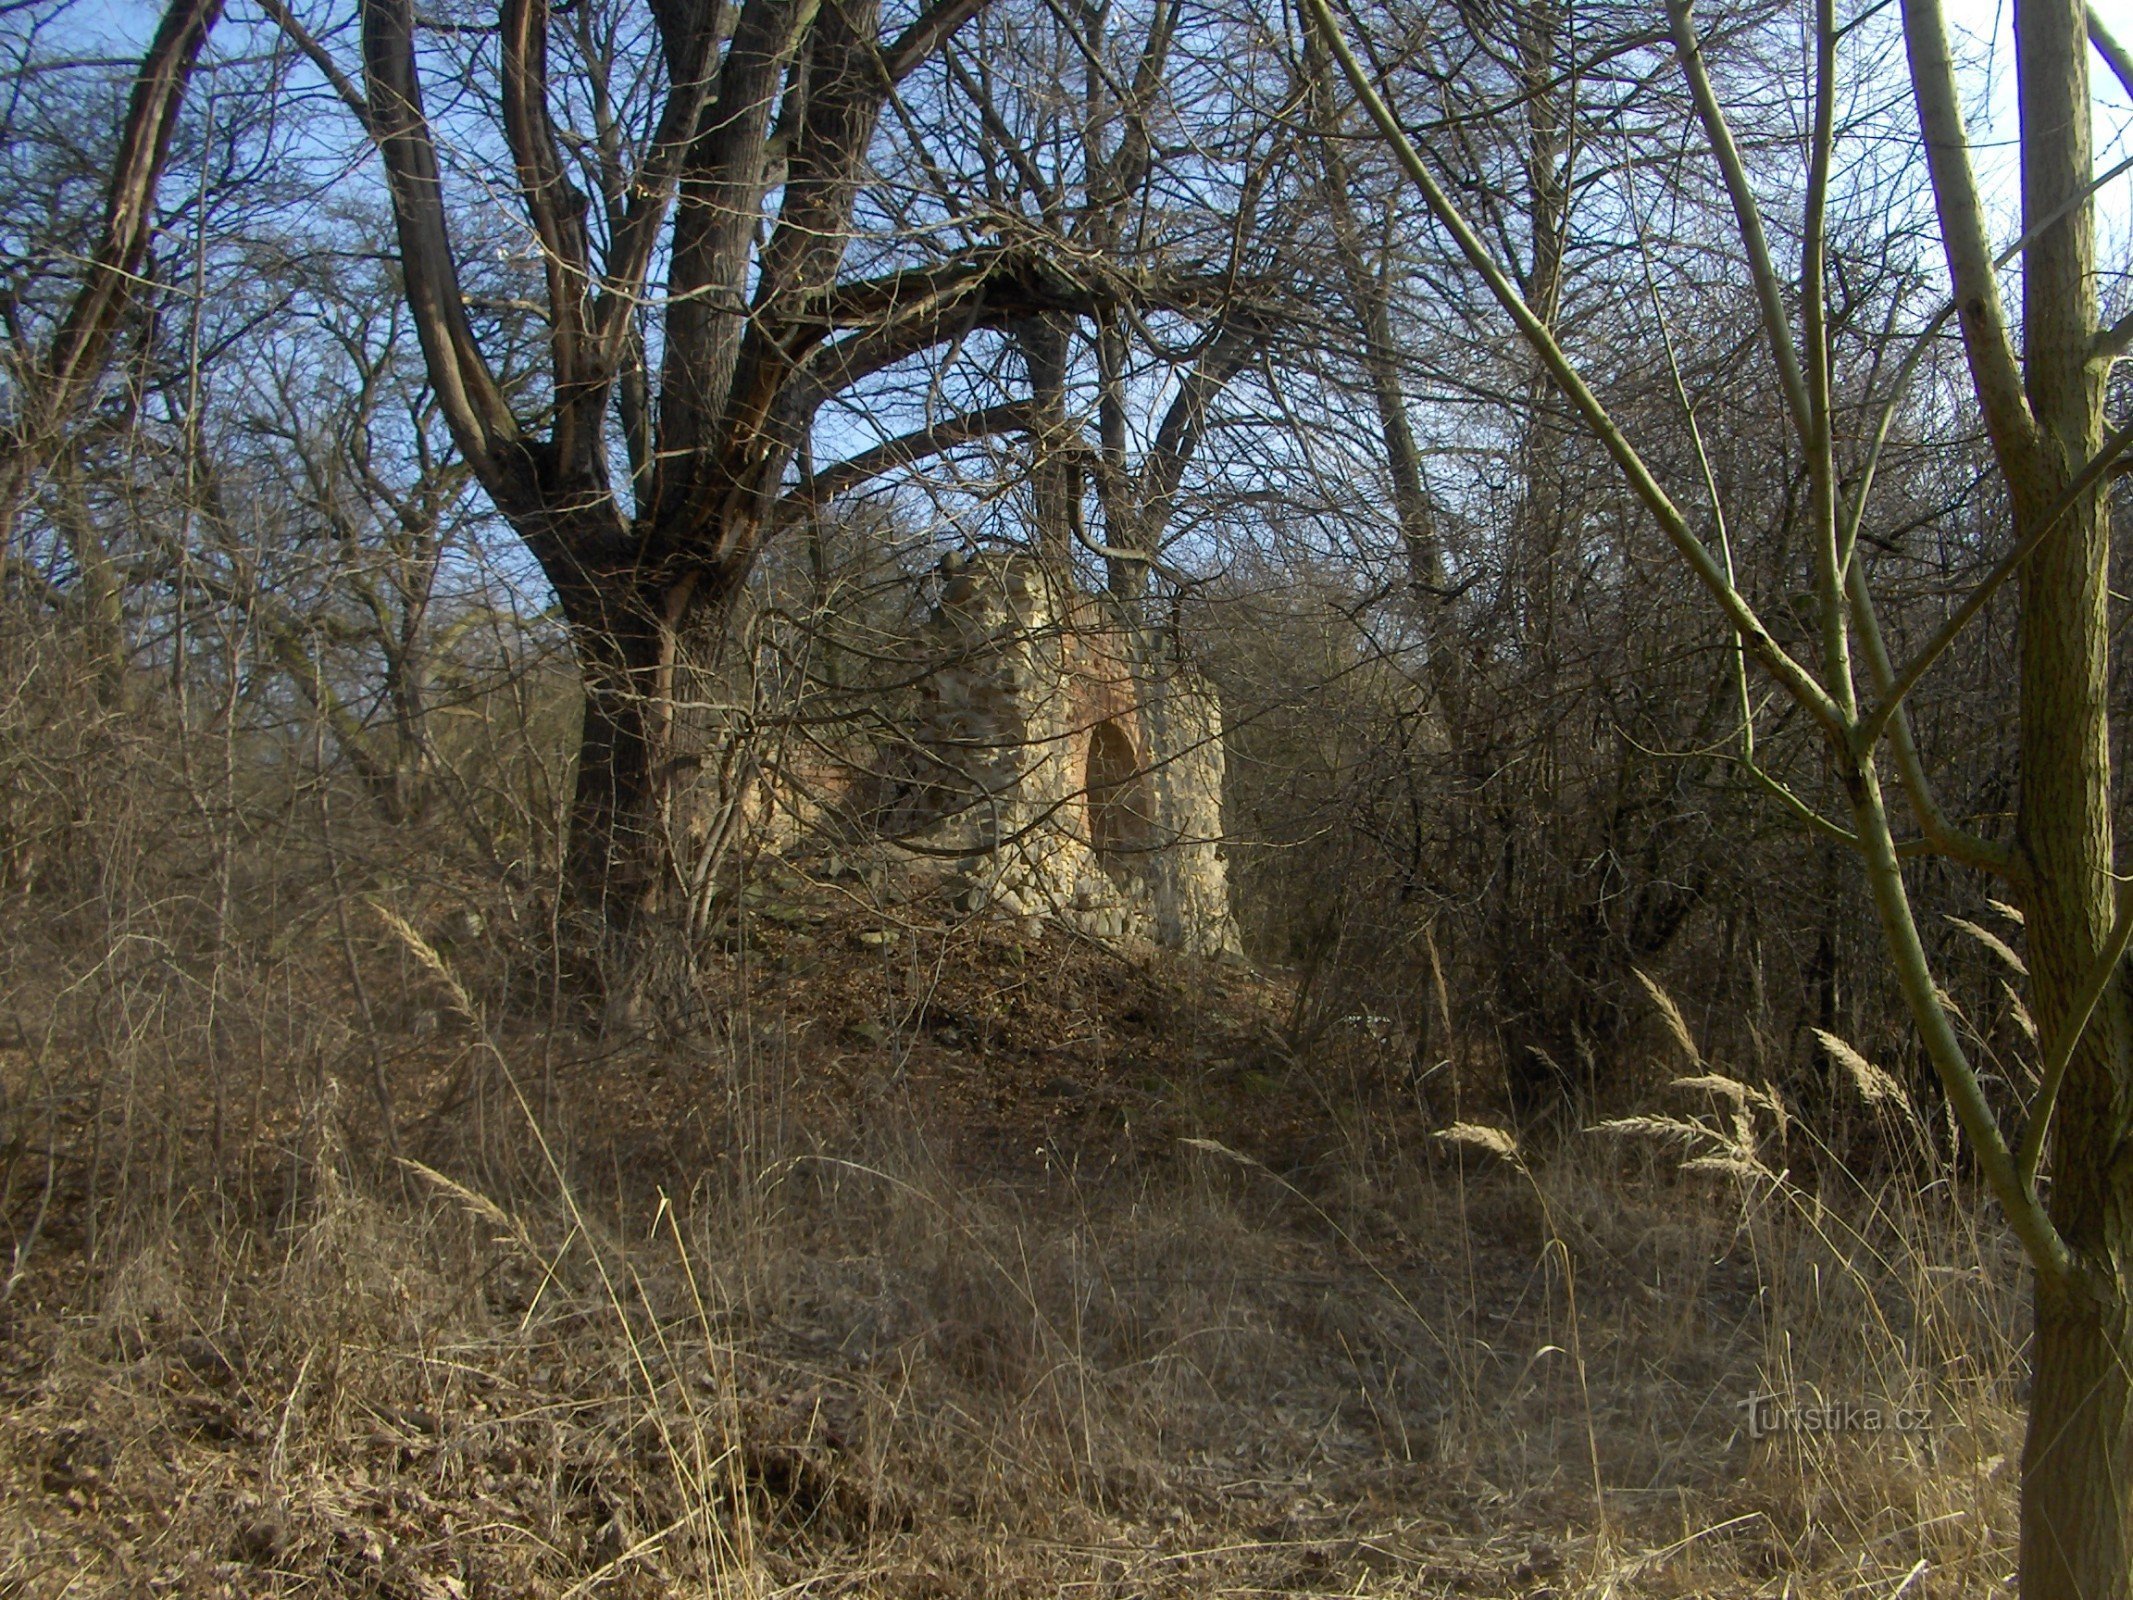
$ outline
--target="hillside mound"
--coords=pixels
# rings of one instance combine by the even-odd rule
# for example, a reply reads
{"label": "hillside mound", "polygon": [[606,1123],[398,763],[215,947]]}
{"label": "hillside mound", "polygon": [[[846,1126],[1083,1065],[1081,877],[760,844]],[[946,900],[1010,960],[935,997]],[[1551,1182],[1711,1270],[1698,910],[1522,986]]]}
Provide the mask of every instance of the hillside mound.
{"label": "hillside mound", "polygon": [[[1157,955],[1018,920],[952,915],[918,882],[825,861],[759,864],[711,928],[697,1011],[658,1031],[604,1037],[519,1002],[525,967],[483,919],[424,905],[328,942],[290,1027],[366,1014],[336,1072],[284,1070],[294,1039],[261,1027],[244,1069],[99,1078],[92,1032],[6,1052],[16,1266],[0,1310],[0,1592],[30,1595],[749,1596],[1364,1595],[1837,1595],[1930,1569],[1937,1593],[1982,1593],[2006,1567],[2018,1316],[1956,1229],[1889,1240],[1871,1279],[1830,1218],[1801,1228],[1776,1185],[1680,1177],[1587,1140],[1544,1162],[1429,1137],[1463,1110],[1395,1032],[1364,1016],[1299,1030],[1294,988],[1236,962]],[[1796,1379],[1851,1393],[1936,1383],[1932,1435],[1760,1442],[1742,1433],[1736,1401],[1770,1387],[1773,1327]],[[165,1152],[158,1170],[114,1166],[140,1148]],[[119,1115],[168,1141],[114,1139]],[[1896,1343],[1860,1349],[1871,1311]]]}

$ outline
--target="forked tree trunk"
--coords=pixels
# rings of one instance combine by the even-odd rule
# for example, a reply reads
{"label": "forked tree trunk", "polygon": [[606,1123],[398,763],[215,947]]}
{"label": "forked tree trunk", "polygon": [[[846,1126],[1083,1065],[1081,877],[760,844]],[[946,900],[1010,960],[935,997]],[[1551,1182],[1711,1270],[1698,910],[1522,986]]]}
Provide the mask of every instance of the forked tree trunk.
{"label": "forked tree trunk", "polygon": [[717,858],[732,836],[732,809],[746,801],[746,729],[732,715],[741,676],[730,643],[740,588],[697,577],[660,588],[613,586],[598,596],[579,596],[579,607],[596,603],[596,615],[573,623],[574,648],[583,686],[583,707],[565,861],[566,888],[588,918],[586,948],[578,952],[587,988],[614,1002],[671,1012],[694,984],[695,915]]}
{"label": "forked tree trunk", "polygon": [[648,908],[657,874],[652,867],[647,828],[655,808],[653,790],[652,723],[646,702],[657,669],[657,633],[648,627],[627,638],[592,628],[580,628],[573,634],[583,696],[578,750],[565,860],[567,888],[601,925],[623,930]]}

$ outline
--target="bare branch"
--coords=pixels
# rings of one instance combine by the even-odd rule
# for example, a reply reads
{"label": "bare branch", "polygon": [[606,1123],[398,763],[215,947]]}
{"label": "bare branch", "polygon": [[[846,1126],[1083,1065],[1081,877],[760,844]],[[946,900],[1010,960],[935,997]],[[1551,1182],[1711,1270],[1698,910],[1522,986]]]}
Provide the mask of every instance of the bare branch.
{"label": "bare branch", "polygon": [[2042,1159],[2046,1137],[2067,1069],[2098,1006],[2118,971],[2133,937],[2133,885],[2120,883],[2112,927],[2074,999],[2072,1008],[2053,1041],[2041,1069],[2039,1087],[2032,1101],[2016,1155],[2017,1170],[2025,1183],[2033,1184]]}
{"label": "bare branch", "polygon": [[223,0],[170,0],[136,73],[109,178],[104,188],[102,220],[86,278],[29,383],[0,484],[0,556],[22,499],[58,442],[59,435],[103,374],[113,339],[135,294],[155,221],[155,199],[188,82],[206,40],[221,15]]}
{"label": "bare branch", "polygon": [[2127,94],[2133,97],[2133,57],[2108,30],[2094,9],[2090,7],[2086,13],[2087,30],[2091,43]]}
{"label": "bare branch", "polygon": [[[1888,729],[1900,781],[1926,843],[1938,853],[1978,869],[2008,877],[2012,872],[2013,856],[2007,848],[1957,827],[1947,818],[1938,801],[1913,738],[1907,713],[1899,705]],[[1869,675],[1877,695],[1887,695],[1896,682],[1863,568],[1855,562],[1846,571],[1847,592],[1856,628],[1866,652]]]}
{"label": "bare branch", "polygon": [[547,290],[553,376],[557,400],[556,447],[560,460],[575,463],[586,450],[598,450],[599,415],[584,417],[585,400],[604,401],[606,376],[588,368],[589,255],[585,222],[586,198],[567,181],[548,105],[547,39],[550,19],[546,0],[504,0],[501,24],[501,109],[522,198],[541,248]]}
{"label": "bare branch", "polygon": [[1027,402],[1016,401],[961,414],[885,442],[854,457],[818,471],[795,485],[779,503],[780,517],[795,517],[871,480],[981,438],[1030,429],[1035,415]]}
{"label": "bare branch", "polygon": [[258,0],[262,10],[283,34],[314,66],[367,133],[372,129],[371,111],[362,91],[342,70],[324,46],[281,0]]}
{"label": "bare branch", "polygon": [[765,171],[765,140],[783,76],[803,20],[796,0],[745,0],[719,75],[717,96],[705,109],[683,163],[671,244],[670,293],[655,469],[660,504],[673,508],[698,491],[693,482],[715,447],[742,339],[751,242],[761,222]]}
{"label": "bare branch", "polygon": [[[1723,177],[1741,236],[1765,326],[1765,334],[1797,432],[1804,444],[1814,439],[1815,429],[1807,382],[1803,377],[1766,233],[1732,132],[1712,88],[1687,0],[1668,0],[1667,7],[1677,56]],[[1818,97],[1817,116],[1818,151],[1826,113]],[[1810,210],[1821,192],[1818,184],[1811,184]],[[1819,300],[1819,282],[1812,291]]]}
{"label": "bare branch", "polygon": [[1848,720],[1813,676],[1781,647],[1700,540],[1563,350],[1437,182],[1348,45],[1325,0],[1304,0],[1305,7],[1356,93],[1427,205],[1498,300],[1593,434],[1617,464],[1635,494],[1722,609],[1757,659],[1833,737],[1843,738]]}
{"label": "bare branch", "polygon": [[1985,213],[1970,162],[1969,149],[1940,0],[1903,0],[1902,13],[1914,93],[1957,311],[1975,387],[1988,430],[2005,461],[2034,461],[2041,447],[2036,422],[2029,409],[1987,237]]}
{"label": "bare branch", "polygon": [[1883,734],[1908,693],[1933,666],[1997,590],[2016,573],[2081,499],[2115,468],[2133,444],[2133,422],[2113,432],[2049,510],[2025,534],[1974,588],[1905,666],[1869,713],[1859,721],[1853,736],[1858,752],[1869,751]]}
{"label": "bare branch", "polygon": [[374,132],[384,163],[396,221],[406,296],[442,412],[460,448],[492,491],[516,499],[524,487],[512,481],[505,455],[520,443],[520,428],[476,340],[468,318],[444,204],[439,167],[423,107],[416,60],[412,0],[363,0],[361,11],[366,73]]}
{"label": "bare branch", "polygon": [[937,0],[934,4],[881,51],[881,68],[890,85],[900,83],[927,60],[967,21],[984,8],[988,0]]}
{"label": "bare branch", "polygon": [[1169,520],[1171,503],[1202,434],[1212,401],[1263,344],[1267,332],[1257,319],[1246,315],[1228,320],[1184,380],[1160,423],[1140,473],[1137,520],[1161,526]]}

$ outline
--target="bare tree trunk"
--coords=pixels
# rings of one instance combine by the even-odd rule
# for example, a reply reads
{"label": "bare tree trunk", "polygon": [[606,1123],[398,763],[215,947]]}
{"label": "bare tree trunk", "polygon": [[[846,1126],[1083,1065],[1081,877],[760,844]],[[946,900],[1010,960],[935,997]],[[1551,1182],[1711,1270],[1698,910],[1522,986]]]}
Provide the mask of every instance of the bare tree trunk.
{"label": "bare tree trunk", "polygon": [[119,569],[87,500],[84,485],[68,458],[71,452],[62,452],[56,510],[60,528],[79,575],[76,598],[86,645],[91,657],[98,703],[108,711],[124,705],[128,666],[123,589]]}
{"label": "bare tree trunk", "polygon": [[10,556],[15,522],[38,474],[52,458],[66,425],[87,400],[104,371],[115,334],[134,295],[155,220],[155,199],[191,71],[222,10],[222,0],[171,0],[136,74],[104,199],[102,226],[84,281],[47,351],[38,354],[34,371],[24,375],[22,412],[15,420],[10,448],[0,463],[0,573]]}
{"label": "bare tree trunk", "polygon": [[626,934],[649,908],[660,875],[652,859],[652,819],[656,810],[652,720],[647,692],[658,667],[656,631],[580,628],[574,635],[584,697],[565,859],[566,883],[576,899],[595,914],[600,925]]}
{"label": "bare tree trunk", "polygon": [[616,941],[608,956],[663,938],[687,913],[705,848],[719,832],[723,809],[740,798],[722,756],[738,730],[734,628],[740,584],[701,573],[674,583],[629,592],[623,602],[604,594],[589,616],[583,598],[572,629],[584,696],[566,862],[569,889]]}
{"label": "bare tree trunk", "polygon": [[[1551,333],[1557,328],[1561,309],[1564,235],[1567,224],[1567,190],[1563,165],[1567,143],[1556,64],[1561,18],[1553,0],[1537,0],[1517,11],[1516,46],[1527,137],[1522,166],[1528,198],[1524,219],[1530,258],[1521,286],[1527,302]],[[1542,361],[1530,363],[1521,421],[1520,466],[1523,488],[1518,520],[1529,565],[1521,615],[1531,645],[1547,657],[1552,652],[1565,526],[1565,465],[1568,437],[1554,415],[1555,387]]]}
{"label": "bare tree trunk", "polygon": [[1018,324],[1011,334],[1025,366],[1033,415],[1031,492],[1034,498],[1034,529],[1038,554],[1062,578],[1072,570],[1075,544],[1073,532],[1080,510],[1082,471],[1076,450],[1079,440],[1067,417],[1067,387],[1072,321],[1058,316],[1040,316]]}
{"label": "bare tree trunk", "polygon": [[[2133,1592],[2133,1318],[2124,1291],[2133,1262],[2133,1202],[2125,1153],[2129,1108],[2128,1025],[2122,986],[2113,982],[2082,1037],[2058,1105],[2051,1214],[2082,1267],[2064,1287],[2039,1285],[2035,1379],[2024,1459],[2022,1590],[2029,1600],[2123,1597]],[[2038,1023],[2048,1038],[2060,1035],[2111,928],[2113,857],[2108,710],[2109,515],[2102,491],[2083,492],[2020,573],[2021,791],[2016,830]],[[2023,0],[2016,10],[2025,225],[2068,211],[2040,232],[2024,256],[2024,385],[2036,431],[2035,470],[2009,474],[2018,531],[2040,526],[2102,445],[2104,363],[2096,358],[2093,215],[2083,196],[2091,174],[2086,11],[2080,0]]]}
{"label": "bare tree trunk", "polygon": [[691,1028],[702,1004],[698,965],[706,914],[745,817],[756,773],[745,565],[680,564],[679,575],[620,572],[551,574],[569,623],[582,695],[577,754],[563,858],[563,890],[580,916],[563,956],[572,986],[602,1007],[606,1025],[627,1030]]}
{"label": "bare tree trunk", "polygon": [[[1446,565],[1399,374],[1399,350],[1392,331],[1390,308],[1392,285],[1385,270],[1370,265],[1351,196],[1351,184],[1324,65],[1315,51],[1307,55],[1325,197],[1342,276],[1363,337],[1362,360],[1378,419],[1410,583],[1420,605],[1434,612],[1448,587]],[[1428,646],[1433,662],[1441,653],[1436,629],[1432,627]]]}
{"label": "bare tree trunk", "polygon": [[2029,1428],[2023,1455],[2020,1590],[2026,1600],[2123,1600],[2130,1587],[2125,1471],[2133,1455],[2133,1408],[2129,1408],[2127,1374],[2133,1359],[2133,1326],[2123,1302],[2108,1296],[2040,1295],[2037,1306]]}
{"label": "bare tree trunk", "polygon": [[[2020,350],[2004,309],[1939,0],[1903,0],[1904,45],[1972,387],[2013,508],[2014,547],[1896,674],[1872,611],[1854,501],[1840,533],[1823,247],[1838,28],[1833,0],[1817,5],[1815,107],[1798,340],[1748,175],[1711,85],[1687,0],[1668,0],[1676,50],[1729,193],[1795,429],[1813,464],[1822,667],[1818,678],[1775,639],[1552,336],[1542,309],[1532,305],[1446,195],[1347,45],[1327,0],[1306,0],[1315,22],[1408,175],[1682,558],[1730,618],[1743,647],[1826,732],[1852,817],[1843,836],[1860,855],[1907,1008],[1985,1182],[2003,1206],[2036,1274],[2035,1375],[2024,1461],[2020,1578],[2024,1600],[2126,1600],[2133,1595],[2133,1074],[2123,958],[2133,935],[2133,892],[2115,896],[2107,690],[2109,527],[2100,487],[2133,432],[2103,438],[2103,384],[2128,330],[2097,330],[2087,36],[2097,29],[2079,0],[2017,0],[2016,29],[2025,256]],[[1938,854],[2005,875],[2023,903],[2043,1064],[2021,1140],[2012,1148],[1967,1053],[1919,937],[1876,769],[1876,748],[1888,738],[1920,833]],[[2019,577],[2020,797],[2012,852],[1951,826],[1929,791],[1903,723],[1903,698],[2011,572]],[[1877,703],[1861,713],[1851,651],[1855,628]],[[2054,1147],[2048,1206],[2035,1183],[2048,1135]],[[1800,815],[1827,831],[1829,823],[1773,782]],[[2115,71],[2124,54],[2100,38]]]}

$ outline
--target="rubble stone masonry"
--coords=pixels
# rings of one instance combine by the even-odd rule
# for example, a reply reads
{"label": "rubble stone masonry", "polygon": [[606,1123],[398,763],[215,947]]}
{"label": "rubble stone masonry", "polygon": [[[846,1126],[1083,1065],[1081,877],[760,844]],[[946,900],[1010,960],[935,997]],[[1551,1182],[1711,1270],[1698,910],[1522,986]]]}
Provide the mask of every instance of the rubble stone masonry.
{"label": "rubble stone masonry", "polygon": [[1170,948],[1211,955],[1238,950],[1222,846],[1223,743],[1220,705],[1206,680],[1138,645],[1125,618],[1108,599],[1069,592],[1037,559],[989,553],[944,568],[942,597],[919,642],[926,670],[901,782],[880,820],[884,831],[930,853],[947,852],[957,864],[949,886],[965,909],[1061,919],[1107,940],[1147,939]]}

